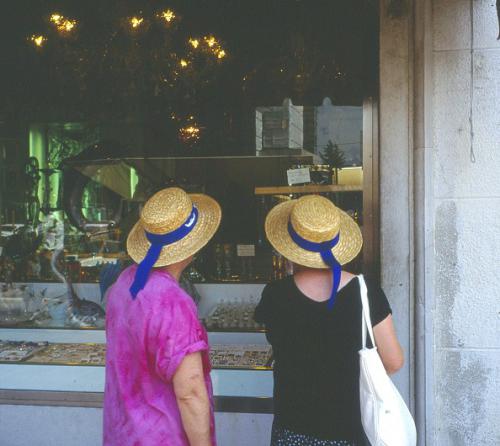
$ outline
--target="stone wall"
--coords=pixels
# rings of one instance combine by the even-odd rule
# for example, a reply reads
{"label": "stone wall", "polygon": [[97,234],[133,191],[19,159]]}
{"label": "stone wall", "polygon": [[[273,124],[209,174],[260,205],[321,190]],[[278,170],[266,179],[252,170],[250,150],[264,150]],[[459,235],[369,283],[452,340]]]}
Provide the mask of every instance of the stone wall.
{"label": "stone wall", "polygon": [[[432,126],[434,153],[433,183],[435,255],[434,264],[434,308],[426,311],[434,311],[434,446],[492,446],[500,444],[500,288],[497,280],[500,264],[500,41],[496,40],[498,33],[494,0],[433,0],[433,59]],[[471,123],[474,134],[471,152]]]}
{"label": "stone wall", "polygon": [[494,0],[415,0],[407,2],[408,9],[399,17],[391,17],[387,10],[392,0],[381,0],[380,63],[380,156],[381,256],[383,285],[395,310],[395,321],[407,355],[407,368],[396,379],[405,396],[409,396],[418,421],[420,446],[500,446],[500,288],[497,283],[500,255],[500,41]]}

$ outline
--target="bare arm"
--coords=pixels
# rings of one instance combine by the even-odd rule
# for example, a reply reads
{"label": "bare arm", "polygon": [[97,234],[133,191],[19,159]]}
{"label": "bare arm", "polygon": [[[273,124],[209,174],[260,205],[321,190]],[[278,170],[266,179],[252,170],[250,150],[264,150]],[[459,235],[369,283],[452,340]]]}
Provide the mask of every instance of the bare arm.
{"label": "bare arm", "polygon": [[404,356],[403,351],[397,338],[391,314],[373,328],[376,345],[383,364],[388,374],[392,374],[395,373],[403,367],[404,361]]}
{"label": "bare arm", "polygon": [[173,380],[174,389],[184,429],[189,440],[190,446],[211,446],[210,425],[210,404],[204,378],[201,354],[197,352],[185,356],[174,375]]}

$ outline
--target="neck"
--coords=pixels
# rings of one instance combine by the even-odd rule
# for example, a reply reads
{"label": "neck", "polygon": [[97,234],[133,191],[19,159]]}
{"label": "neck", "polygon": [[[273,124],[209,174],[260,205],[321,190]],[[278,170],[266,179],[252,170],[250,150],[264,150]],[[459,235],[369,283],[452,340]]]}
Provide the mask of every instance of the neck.
{"label": "neck", "polygon": [[[328,269],[322,269],[310,268],[299,265],[294,264],[294,278],[297,283],[302,282],[331,284],[331,271]],[[343,288],[352,279],[356,276],[348,271],[342,270],[341,275],[341,279],[339,289]]]}
{"label": "neck", "polygon": [[180,268],[175,265],[170,265],[165,267],[161,268],[163,270],[173,277],[178,283],[179,281],[182,273],[184,269],[185,268]]}
{"label": "neck", "polygon": [[306,277],[315,279],[319,279],[324,278],[324,280],[329,280],[331,273],[330,269],[309,268],[302,266],[294,266],[294,275],[297,276]]}
{"label": "neck", "polygon": [[192,258],[191,257],[189,258],[184,260],[180,262],[169,265],[161,268],[161,269],[165,271],[169,274],[178,282],[179,282],[181,275],[185,269],[190,263]]}

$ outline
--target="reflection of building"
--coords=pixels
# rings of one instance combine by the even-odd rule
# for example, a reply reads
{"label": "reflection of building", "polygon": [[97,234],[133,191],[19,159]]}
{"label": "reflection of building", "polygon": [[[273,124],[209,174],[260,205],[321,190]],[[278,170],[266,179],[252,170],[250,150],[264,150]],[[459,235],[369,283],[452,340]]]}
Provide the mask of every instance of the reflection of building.
{"label": "reflection of building", "polygon": [[334,106],[329,98],[325,98],[321,106],[301,106],[293,105],[290,99],[285,99],[282,106],[256,107],[256,150],[292,148],[303,148],[317,155],[322,153],[329,142],[338,146],[344,155],[346,166],[355,165],[359,167],[362,163],[362,106]]}
{"label": "reflection of building", "polygon": [[304,137],[303,134],[303,107],[293,105],[290,99],[286,98],[281,106],[257,107],[256,112],[256,150],[259,151],[265,149],[299,149],[303,148]]}
{"label": "reflection of building", "polygon": [[315,107],[315,138],[314,153],[319,155],[324,149],[330,141],[341,149],[345,156],[346,165],[361,165],[362,143],[362,106],[334,106],[329,98],[325,98],[321,106]]}
{"label": "reflection of building", "polygon": [[310,152],[315,152],[316,142],[316,106],[303,106],[303,129],[304,133],[303,138],[303,145],[304,149]]}

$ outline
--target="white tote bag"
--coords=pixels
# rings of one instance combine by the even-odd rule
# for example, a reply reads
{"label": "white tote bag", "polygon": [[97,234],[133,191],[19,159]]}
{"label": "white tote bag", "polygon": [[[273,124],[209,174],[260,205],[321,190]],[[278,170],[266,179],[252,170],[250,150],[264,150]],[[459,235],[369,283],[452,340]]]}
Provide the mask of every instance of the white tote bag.
{"label": "white tote bag", "polygon": [[[374,339],[367,294],[367,288],[363,276],[358,276],[360,286],[362,306],[362,348],[359,352],[360,358],[360,392],[361,420],[366,435],[372,446],[415,446],[417,437],[415,423],[403,399],[386,372],[376,347]],[[373,348],[367,348],[366,343],[367,328],[372,342]]]}

